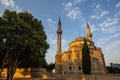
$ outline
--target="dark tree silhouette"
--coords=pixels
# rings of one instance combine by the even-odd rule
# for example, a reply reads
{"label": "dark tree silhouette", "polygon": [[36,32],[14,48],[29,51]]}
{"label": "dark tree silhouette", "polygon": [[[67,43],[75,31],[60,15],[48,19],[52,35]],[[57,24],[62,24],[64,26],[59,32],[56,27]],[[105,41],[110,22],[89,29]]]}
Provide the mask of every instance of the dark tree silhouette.
{"label": "dark tree silhouette", "polygon": [[84,37],[84,44],[82,50],[82,69],[84,74],[91,74],[91,62],[90,51],[88,47],[86,39]]}

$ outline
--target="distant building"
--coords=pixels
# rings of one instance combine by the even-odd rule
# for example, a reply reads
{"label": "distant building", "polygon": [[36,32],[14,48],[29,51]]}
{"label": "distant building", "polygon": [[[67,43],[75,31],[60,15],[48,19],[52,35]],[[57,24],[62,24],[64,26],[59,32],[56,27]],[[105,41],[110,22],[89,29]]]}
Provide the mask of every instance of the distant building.
{"label": "distant building", "polygon": [[62,34],[61,23],[60,18],[58,23],[57,38],[57,51],[55,57],[55,71],[56,73],[65,74],[75,74],[73,73],[77,74],[76,73],[82,74],[83,73],[82,68],[82,49],[84,42],[84,38],[86,39],[88,46],[90,50],[91,60],[91,73],[106,73],[104,58],[102,53],[101,48],[99,48],[95,46],[93,41],[92,40],[92,33],[90,32],[90,28],[88,23],[86,21],[86,37],[82,37],[80,36],[76,38],[71,42],[69,43],[68,50],[63,52],[62,54],[61,47],[61,38],[62,40],[61,36]]}
{"label": "distant building", "polygon": [[112,63],[110,63],[113,73],[120,73],[120,64]]}

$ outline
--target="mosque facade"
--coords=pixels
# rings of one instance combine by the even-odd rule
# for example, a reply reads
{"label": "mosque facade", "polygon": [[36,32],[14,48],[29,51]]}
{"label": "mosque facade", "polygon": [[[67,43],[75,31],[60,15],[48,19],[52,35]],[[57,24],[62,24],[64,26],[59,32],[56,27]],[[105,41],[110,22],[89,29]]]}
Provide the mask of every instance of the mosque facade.
{"label": "mosque facade", "polygon": [[83,73],[82,68],[82,49],[84,42],[84,38],[86,41],[90,51],[91,61],[91,74],[97,74],[95,73],[105,74],[106,72],[104,57],[102,53],[102,52],[101,48],[95,46],[93,41],[92,40],[92,34],[90,30],[90,28],[88,22],[86,22],[86,37],[79,36],[74,39],[72,39],[74,40],[70,42],[68,46],[68,50],[63,52],[62,54],[61,47],[61,42],[62,36],[61,38],[62,32],[61,26],[62,27],[60,19],[59,19],[58,23],[57,38],[57,49],[55,57],[55,72],[61,74],[81,74]]}

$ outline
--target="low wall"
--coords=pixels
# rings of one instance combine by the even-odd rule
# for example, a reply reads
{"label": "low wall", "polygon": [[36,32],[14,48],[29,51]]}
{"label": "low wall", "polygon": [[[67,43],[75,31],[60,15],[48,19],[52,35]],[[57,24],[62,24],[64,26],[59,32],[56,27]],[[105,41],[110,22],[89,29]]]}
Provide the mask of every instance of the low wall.
{"label": "low wall", "polygon": [[[15,74],[14,73],[14,78],[40,78],[44,77],[46,73],[46,69],[42,68],[17,68]],[[4,78],[6,78],[7,74],[7,69],[6,68],[2,71],[2,75],[0,75]]]}
{"label": "low wall", "polygon": [[[64,74],[66,75],[53,74],[51,78],[50,79],[50,75],[48,80],[120,80],[120,74],[104,74],[103,76],[103,74],[89,75],[73,74]],[[32,78],[31,80],[33,80]]]}

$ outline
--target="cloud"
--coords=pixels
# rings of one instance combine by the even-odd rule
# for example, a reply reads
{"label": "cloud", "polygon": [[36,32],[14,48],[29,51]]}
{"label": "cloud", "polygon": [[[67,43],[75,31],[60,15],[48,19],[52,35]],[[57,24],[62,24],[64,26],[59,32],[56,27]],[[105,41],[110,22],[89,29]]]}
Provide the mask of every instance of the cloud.
{"label": "cloud", "polygon": [[56,21],[49,17],[50,18],[46,18],[48,19],[46,20],[49,25],[55,26],[56,25]]}
{"label": "cloud", "polygon": [[107,17],[103,22],[98,24],[99,27],[100,25],[100,27],[102,31],[102,32],[107,33],[112,33],[116,32],[116,33],[120,31],[119,19],[115,17]]}
{"label": "cloud", "polygon": [[16,4],[15,4],[14,0],[0,0],[0,3],[4,5],[4,7],[11,8],[12,8],[18,11],[19,12],[23,10]]}
{"label": "cloud", "polygon": [[99,4],[93,3],[91,6],[93,8],[98,9],[102,6]]}
{"label": "cloud", "polygon": [[72,9],[68,12],[67,16],[74,20],[77,19],[79,19],[81,15],[81,13],[79,9],[80,8],[75,7],[77,8]]}
{"label": "cloud", "polygon": [[100,15],[100,17],[105,16],[106,15],[110,13],[107,11],[102,11]]}
{"label": "cloud", "polygon": [[46,23],[47,23],[45,27],[45,32],[46,30],[47,35],[52,36],[49,34],[54,34],[54,36],[57,29],[56,21],[53,19],[49,17],[46,19]]}
{"label": "cloud", "polygon": [[102,27],[101,30],[103,33],[113,33],[117,31],[116,27],[110,27],[108,28]]}
{"label": "cloud", "polygon": [[97,9],[101,7],[101,6],[102,5],[98,4],[94,7]]}
{"label": "cloud", "polygon": [[107,11],[101,10],[103,11],[96,11],[94,15],[91,15],[92,20],[93,19],[97,19],[98,20],[102,18],[104,17],[102,16],[105,16],[109,14],[109,12]]}
{"label": "cloud", "polygon": [[1,0],[1,3],[6,6],[9,7],[9,6],[14,7],[15,5],[14,0]]}
{"label": "cloud", "polygon": [[90,29],[91,27],[91,32],[93,32],[97,30],[97,27],[96,29],[95,24],[91,25]]}
{"label": "cloud", "polygon": [[48,18],[47,21],[48,23],[52,23],[54,21],[50,18]]}
{"label": "cloud", "polygon": [[96,15],[92,15],[91,18],[91,19],[95,19],[99,20],[100,18],[100,17]]}
{"label": "cloud", "polygon": [[101,19],[105,16],[109,14],[109,12],[105,10],[101,9],[101,5],[99,4],[93,3],[91,7],[95,9],[93,9],[94,14],[92,16],[91,14],[91,19],[96,19],[97,20]]}
{"label": "cloud", "polygon": [[85,1],[86,0],[75,0],[71,1],[70,3],[70,1],[66,3],[64,3],[64,6],[63,4],[66,14],[67,17],[73,20],[83,20],[82,12],[78,6],[77,8],[77,3],[81,3]]}
{"label": "cloud", "polygon": [[116,18],[107,17],[105,21],[99,24],[98,25],[102,27],[109,27],[114,25],[118,23],[118,19]]}
{"label": "cloud", "polygon": [[116,4],[116,8],[120,7],[120,2]]}
{"label": "cloud", "polygon": [[76,4],[84,2],[86,0],[73,0],[74,5],[76,5]]}
{"label": "cloud", "polygon": [[64,7],[65,7],[65,10],[70,10],[71,6],[72,8],[72,4],[73,3],[70,2],[66,3]]}

